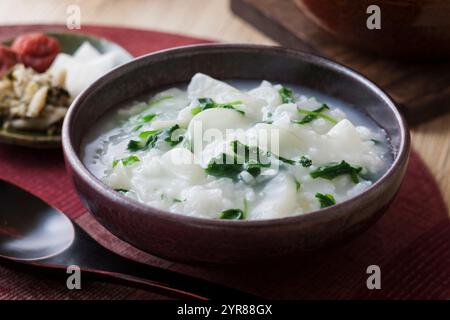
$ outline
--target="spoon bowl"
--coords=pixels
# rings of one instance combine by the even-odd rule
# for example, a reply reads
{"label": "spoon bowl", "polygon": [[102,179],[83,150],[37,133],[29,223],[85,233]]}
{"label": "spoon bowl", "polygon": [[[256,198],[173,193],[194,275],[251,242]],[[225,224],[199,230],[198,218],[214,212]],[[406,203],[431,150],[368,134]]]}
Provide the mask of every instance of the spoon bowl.
{"label": "spoon bowl", "polygon": [[31,196],[25,191],[13,185],[0,181],[0,188],[2,191],[2,197],[9,201],[2,201],[2,206],[0,210],[0,256],[6,258],[17,260],[30,261],[48,258],[59,254],[67,249],[73,242],[75,237],[75,233],[73,225],[69,219],[59,211],[51,207],[38,198]]}

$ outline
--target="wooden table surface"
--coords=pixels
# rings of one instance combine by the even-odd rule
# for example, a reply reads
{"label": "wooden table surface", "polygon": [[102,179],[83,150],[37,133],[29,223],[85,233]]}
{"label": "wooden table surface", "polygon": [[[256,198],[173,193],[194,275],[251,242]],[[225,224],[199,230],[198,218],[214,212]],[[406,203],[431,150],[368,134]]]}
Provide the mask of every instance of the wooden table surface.
{"label": "wooden table surface", "polygon": [[[277,44],[232,14],[227,0],[38,0],[1,0],[0,5],[0,24],[35,23],[61,23],[65,24],[67,16],[66,10],[69,5],[76,4],[81,8],[81,23],[92,24],[102,24],[145,28],[178,33],[229,42],[272,44]],[[413,147],[422,157],[437,180],[448,208],[450,207],[450,114],[433,121],[411,128],[412,134]]]}

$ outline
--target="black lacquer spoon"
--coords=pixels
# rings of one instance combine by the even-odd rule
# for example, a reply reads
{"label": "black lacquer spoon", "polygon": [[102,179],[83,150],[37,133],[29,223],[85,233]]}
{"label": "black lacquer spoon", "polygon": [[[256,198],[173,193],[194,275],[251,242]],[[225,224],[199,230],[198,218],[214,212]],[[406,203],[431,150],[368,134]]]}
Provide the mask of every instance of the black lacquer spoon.
{"label": "black lacquer spoon", "polygon": [[231,288],[208,282],[204,280],[156,267],[136,262],[116,254],[102,246],[75,224],[65,215],[31,194],[11,184],[0,180],[0,256],[4,262],[10,261],[31,267],[38,267],[53,271],[68,276],[66,272],[68,266],[75,265],[91,276],[98,276],[148,289],[175,298],[211,300],[217,299],[234,300],[255,299],[256,297]]}

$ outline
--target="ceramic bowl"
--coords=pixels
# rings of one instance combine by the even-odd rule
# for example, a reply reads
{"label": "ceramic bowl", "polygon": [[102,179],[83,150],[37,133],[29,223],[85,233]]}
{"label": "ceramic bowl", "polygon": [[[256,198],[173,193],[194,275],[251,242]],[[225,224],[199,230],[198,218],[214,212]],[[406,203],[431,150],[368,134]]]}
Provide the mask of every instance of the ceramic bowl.
{"label": "ceramic bowl", "polygon": [[[448,59],[450,52],[450,2],[446,0],[381,0],[377,1],[365,0],[294,0],[302,11],[321,27],[341,40],[349,44],[381,55],[411,60]],[[380,29],[369,30],[366,25],[367,19],[375,12],[371,10],[367,13],[369,6],[376,4],[380,10]]]}
{"label": "ceramic bowl", "polygon": [[[365,229],[383,213],[396,193],[403,179],[409,155],[410,139],[405,122],[391,99],[375,85],[359,74],[341,65],[317,56],[283,48],[253,45],[212,44],[183,47],[162,51],[136,59],[112,71],[97,81],[82,93],[71,106],[63,126],[63,145],[68,173],[84,204],[100,223],[115,235],[136,247],[155,255],[172,260],[194,263],[246,263],[295,255],[338,243]],[[393,148],[394,160],[387,172],[367,190],[352,199],[324,209],[302,215],[278,219],[254,221],[231,221],[197,218],[166,212],[140,203],[112,190],[91,174],[81,161],[83,138],[105,112],[110,112],[119,104],[159,88],[187,83],[196,72],[202,72],[220,79],[265,79],[277,82],[298,84],[342,100],[360,109],[387,131]]]}

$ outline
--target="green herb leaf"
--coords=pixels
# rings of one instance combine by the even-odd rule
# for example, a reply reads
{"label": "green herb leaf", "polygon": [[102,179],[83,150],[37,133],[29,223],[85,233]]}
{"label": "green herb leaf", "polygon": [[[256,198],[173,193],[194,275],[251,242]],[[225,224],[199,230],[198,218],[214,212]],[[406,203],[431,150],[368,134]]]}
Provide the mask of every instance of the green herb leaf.
{"label": "green herb leaf", "polygon": [[178,124],[177,124],[162,132],[160,138],[164,140],[166,142],[171,146],[174,146],[183,141],[184,137],[183,135],[178,135],[180,136],[176,137],[173,135],[175,131],[179,130],[180,128]]}
{"label": "green herb leaf", "polygon": [[243,214],[243,219],[246,219],[248,215],[248,202],[246,198],[244,198],[243,203],[244,207]]}
{"label": "green herb leaf", "polygon": [[162,131],[158,130],[152,130],[141,132],[139,135],[140,141],[134,140],[130,140],[127,147],[129,151],[135,152],[141,150],[145,150],[150,149],[155,147],[158,140],[166,141],[170,146],[174,146],[183,141],[184,137],[182,134],[177,137],[172,136],[176,130],[180,129],[179,125],[175,125],[170,128]]}
{"label": "green herb leaf", "polygon": [[296,192],[298,192],[299,191],[301,187],[301,183],[296,179],[294,177],[294,179],[296,186]]}
{"label": "green herb leaf", "polygon": [[129,190],[121,188],[117,188],[119,189],[113,189],[116,191],[122,193],[127,193]]}
{"label": "green herb leaf", "polygon": [[135,156],[136,155],[131,155],[131,156],[124,158],[121,160],[123,165],[126,166],[131,166],[131,165],[140,161],[139,157]]}
{"label": "green herb leaf", "polygon": [[340,175],[349,174],[351,179],[355,183],[359,183],[358,175],[361,171],[363,167],[353,167],[344,160],[339,163],[332,163],[319,167],[315,170],[310,173],[310,176],[315,179],[320,177],[326,179],[331,180]]}
{"label": "green herb leaf", "polygon": [[225,177],[233,179],[236,179],[242,171],[247,171],[254,177],[258,176],[261,173],[261,169],[265,167],[270,167],[270,161],[267,159],[263,162],[264,153],[259,148],[247,146],[236,140],[231,142],[234,154],[232,155],[224,153],[212,159],[205,170],[207,174],[219,177]]}
{"label": "green herb leaf", "polygon": [[304,167],[308,167],[312,165],[312,160],[311,160],[305,156],[302,156],[299,160],[295,160],[289,159],[279,156],[273,154],[274,157],[283,162],[292,165],[301,165]]}
{"label": "green herb leaf", "polygon": [[244,219],[244,212],[240,209],[228,209],[223,211],[222,211],[219,218],[221,219],[230,220],[240,220]]}
{"label": "green herb leaf", "polygon": [[293,103],[295,102],[292,90],[286,87],[282,86],[282,88],[278,91],[280,96],[283,103]]}
{"label": "green herb leaf", "polygon": [[370,139],[370,141],[371,141],[375,144],[377,145],[381,143],[382,142],[376,139]]}
{"label": "green herb leaf", "polygon": [[299,161],[302,166],[306,168],[306,167],[310,167],[312,164],[312,160],[305,156],[302,156]]}
{"label": "green herb leaf", "polygon": [[334,119],[322,113],[323,111],[331,109],[326,104],[322,104],[322,106],[312,111],[300,109],[298,109],[298,112],[306,115],[303,119],[299,120],[294,120],[291,122],[298,124],[306,124],[311,122],[319,117],[326,119],[326,120],[335,124],[338,122]]}
{"label": "green herb leaf", "polygon": [[220,104],[215,102],[213,99],[209,98],[198,98],[199,106],[192,108],[191,112],[194,116],[195,115],[205,110],[213,108],[221,108],[232,109],[242,114],[243,115],[245,115],[245,112],[241,110],[235,108],[235,105],[238,105],[243,103],[241,101],[237,101],[226,103]]}
{"label": "green herb leaf", "polygon": [[153,119],[158,115],[153,113],[151,114],[150,114],[140,117],[138,121],[142,123],[147,123],[153,120]]}
{"label": "green herb leaf", "polygon": [[195,115],[201,112],[202,110],[202,108],[200,107],[196,107],[191,110],[192,115]]}
{"label": "green herb leaf", "polygon": [[214,158],[209,162],[205,171],[208,174],[217,177],[224,177],[234,179],[243,171],[243,165],[237,163],[236,157],[224,153]]}
{"label": "green herb leaf", "polygon": [[272,124],[273,122],[272,118],[273,116],[272,112],[268,112],[266,115],[266,120],[262,121],[263,123]]}
{"label": "green herb leaf", "polygon": [[119,163],[120,162],[125,166],[130,166],[135,163],[140,161],[139,157],[135,156],[136,155],[133,155],[126,157],[119,160],[114,160],[112,164],[112,167],[115,168]]}
{"label": "green herb leaf", "polygon": [[333,205],[337,203],[336,202],[333,196],[334,195],[328,194],[316,193],[315,196],[319,201],[322,209],[323,208],[328,207]]}
{"label": "green herb leaf", "polygon": [[147,139],[150,137],[148,136],[154,135],[159,133],[159,130],[150,130],[148,131],[144,131],[139,134],[139,138],[143,139]]}

